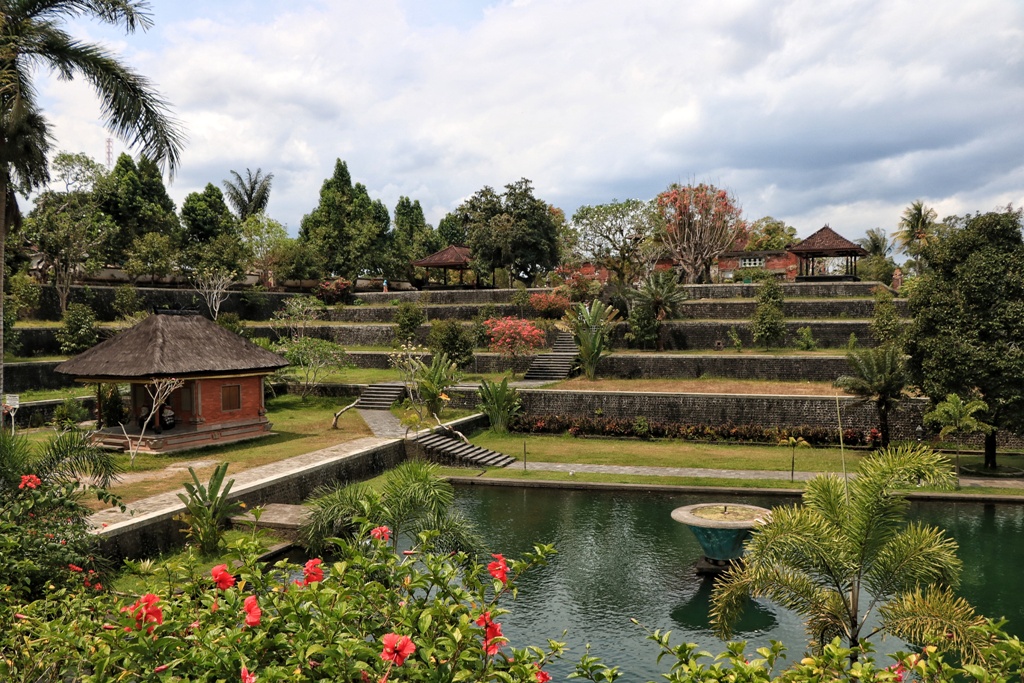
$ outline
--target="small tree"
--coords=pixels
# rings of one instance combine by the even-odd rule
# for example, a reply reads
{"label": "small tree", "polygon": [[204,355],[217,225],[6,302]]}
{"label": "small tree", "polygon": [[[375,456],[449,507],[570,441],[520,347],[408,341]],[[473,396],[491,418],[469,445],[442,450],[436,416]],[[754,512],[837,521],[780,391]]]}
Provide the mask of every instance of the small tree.
{"label": "small tree", "polygon": [[470,331],[457,321],[448,319],[433,321],[427,340],[427,345],[433,353],[443,353],[460,368],[465,368],[474,360],[473,350],[474,346]]}
{"label": "small tree", "polygon": [[[967,435],[979,433],[987,434],[993,430],[993,426],[979,420],[975,414],[988,412],[989,408],[988,404],[976,398],[966,402],[957,394],[948,394],[944,400],[936,405],[934,409],[926,413],[923,417],[925,423],[937,425],[941,427],[939,434],[940,439],[944,439],[950,436]],[[959,485],[961,444],[957,440],[956,463],[956,471]]]}
{"label": "small tree", "polygon": [[121,423],[122,432],[129,446],[129,467],[133,469],[135,460],[139,451],[147,429],[155,417],[159,426],[159,419],[160,407],[167,402],[173,392],[184,386],[184,381],[176,378],[153,378],[145,387],[150,399],[150,407],[140,426],[139,435],[129,435],[124,422]]}
{"label": "small tree", "polygon": [[874,306],[873,317],[870,327],[872,336],[878,345],[893,344],[902,349],[904,330],[904,325],[894,304],[894,297],[888,289],[881,287],[876,287],[874,293]]}
{"label": "small tree", "polygon": [[771,279],[763,282],[759,287],[756,307],[751,322],[751,334],[755,344],[763,344],[765,349],[782,343],[786,335],[786,328],[785,319],[782,307],[784,299],[782,289],[775,280]]}
{"label": "small tree", "polygon": [[395,316],[396,328],[395,333],[396,339],[401,342],[409,342],[414,340],[420,327],[426,322],[426,316],[421,306],[412,302],[403,302],[399,304]]}
{"label": "small tree", "polygon": [[236,281],[236,275],[234,271],[211,268],[203,268],[192,274],[190,281],[193,287],[203,298],[213,319],[217,319],[221,305],[228,298],[230,286]]}
{"label": "small tree", "polygon": [[834,381],[835,386],[858,396],[862,402],[874,403],[878,415],[882,447],[888,446],[890,441],[889,416],[903,397],[909,380],[904,356],[894,345],[889,345],[848,353],[847,358],[853,372],[853,375],[842,376]]}
{"label": "small tree", "polygon": [[305,295],[292,297],[285,301],[284,305],[273,314],[271,324],[284,337],[294,339],[306,336],[309,328],[317,321],[326,317],[327,307],[323,302],[312,296]]}
{"label": "small tree", "polygon": [[297,382],[300,388],[300,395],[303,402],[319,385],[327,371],[349,367],[348,357],[343,347],[331,341],[308,336],[292,338],[281,345],[281,352],[292,368],[292,376]]}
{"label": "small tree", "polygon": [[657,197],[657,205],[662,217],[663,227],[660,236],[663,244],[680,265],[689,283],[708,280],[712,261],[728,248],[743,227],[742,212],[733,196],[726,191],[707,184],[681,186],[675,183]]}
{"label": "small tree", "polygon": [[504,357],[511,359],[513,378],[515,375],[516,362],[519,358],[532,352],[533,349],[543,346],[546,342],[546,334],[529,321],[513,317],[507,317],[498,319],[488,319],[483,323],[490,338],[490,347],[492,351],[499,353]]}
{"label": "small tree", "polygon": [[596,379],[597,367],[602,357],[611,354],[608,336],[618,317],[618,310],[595,299],[590,306],[580,303],[566,313],[562,321],[575,338],[579,352],[580,366],[588,380]]}
{"label": "small tree", "polygon": [[155,232],[150,232],[135,238],[127,255],[127,259],[124,264],[124,270],[134,281],[143,276],[148,276],[150,284],[154,284],[158,279],[168,276],[177,266],[172,239],[167,235]]}
{"label": "small tree", "polygon": [[94,312],[87,304],[77,303],[71,303],[67,308],[62,317],[61,325],[55,332],[62,354],[73,355],[95,346],[98,341],[98,331]]}

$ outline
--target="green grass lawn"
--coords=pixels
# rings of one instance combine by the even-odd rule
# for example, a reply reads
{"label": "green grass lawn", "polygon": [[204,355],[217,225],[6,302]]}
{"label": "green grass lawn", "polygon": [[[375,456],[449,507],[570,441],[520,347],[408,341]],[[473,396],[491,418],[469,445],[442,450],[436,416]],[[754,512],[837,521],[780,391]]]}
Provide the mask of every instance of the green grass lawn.
{"label": "green grass lawn", "polygon": [[[323,382],[328,383],[359,384],[368,384],[386,382],[398,382],[400,378],[397,370],[390,368],[352,368],[328,373],[324,377]],[[464,373],[460,383],[478,383],[484,378],[500,382],[503,377],[510,377],[510,373]]]}

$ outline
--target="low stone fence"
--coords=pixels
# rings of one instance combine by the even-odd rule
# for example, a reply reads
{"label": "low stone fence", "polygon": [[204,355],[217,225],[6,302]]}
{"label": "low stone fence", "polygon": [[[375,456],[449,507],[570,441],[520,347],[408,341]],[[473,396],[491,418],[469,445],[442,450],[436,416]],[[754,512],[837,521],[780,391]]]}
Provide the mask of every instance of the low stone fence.
{"label": "low stone fence", "polygon": [[[518,290],[509,288],[507,289],[482,289],[426,290],[411,292],[378,292],[356,293],[355,297],[369,304],[385,304],[396,301],[419,303],[423,305],[436,304],[495,304],[512,302],[512,295]],[[551,292],[551,288],[532,288],[527,290],[530,294]]]}
{"label": "low stone fence", "polygon": [[[783,302],[784,317],[802,319],[832,319],[839,318],[862,319],[872,318],[874,314],[874,301],[870,299],[829,299],[817,300],[790,298]],[[679,307],[683,318],[697,319],[750,320],[756,309],[756,301],[714,299],[710,300],[686,301]],[[909,317],[909,308],[907,299],[895,299],[894,304],[898,313],[904,317]]]}
{"label": "low stone fence", "polygon": [[[803,283],[787,282],[780,283],[785,297],[807,297],[816,298],[839,297],[871,297],[876,287],[885,286],[877,282],[853,282]],[[760,284],[723,284],[683,285],[690,299],[756,298]]]}

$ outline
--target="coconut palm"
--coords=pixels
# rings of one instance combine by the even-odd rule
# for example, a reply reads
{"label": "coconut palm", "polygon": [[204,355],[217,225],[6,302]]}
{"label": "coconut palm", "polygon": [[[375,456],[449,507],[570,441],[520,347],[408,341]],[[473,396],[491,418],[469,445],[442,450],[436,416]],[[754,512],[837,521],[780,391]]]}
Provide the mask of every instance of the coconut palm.
{"label": "coconut palm", "polygon": [[883,346],[849,353],[847,359],[853,374],[840,377],[834,381],[835,386],[860,397],[861,402],[872,402],[877,410],[881,435],[881,444],[884,448],[890,444],[889,415],[896,407],[905,394],[908,381],[905,358],[900,350],[892,343]]}
{"label": "coconut palm", "polygon": [[[62,23],[86,18],[121,27],[127,32],[150,28],[149,5],[143,0],[2,0],[0,4],[0,140],[0,265],[3,261],[4,242],[17,210],[12,200],[13,189],[24,194],[48,181],[47,154],[50,142],[49,126],[38,107],[32,77],[40,67],[52,69],[64,81],[81,75],[91,84],[99,97],[106,125],[117,135],[151,159],[164,163],[172,175],[176,168],[184,140],[176,122],[169,116],[167,104],[156,92],[149,81],[123,64],[102,45],[78,41],[63,29]],[[2,300],[0,299],[0,394],[2,390]],[[3,273],[0,267],[0,292],[3,286]]]}
{"label": "coconut palm", "polygon": [[937,214],[934,209],[926,207],[922,201],[916,200],[903,212],[897,229],[893,236],[900,248],[914,259],[915,269],[919,275],[925,264],[922,262],[924,249],[936,241],[938,227]]}
{"label": "coconut palm", "polygon": [[442,552],[457,551],[477,552],[483,548],[483,543],[472,524],[452,507],[454,492],[452,485],[438,475],[438,466],[420,461],[408,461],[389,471],[382,486],[376,490],[363,483],[318,491],[310,503],[311,511],[301,532],[304,542],[312,552],[322,553],[331,537],[355,538],[365,524],[388,527],[395,547],[402,534],[415,539],[419,533],[428,531],[434,534],[432,542],[435,549]]}
{"label": "coconut palm", "polygon": [[[774,508],[768,522],[754,530],[745,547],[744,563],[733,566],[713,588],[711,621],[721,636],[728,636],[748,597],[764,597],[800,614],[817,649],[839,637],[855,648],[880,631],[915,643],[933,639],[971,660],[980,656],[975,627],[984,622],[967,602],[953,595],[961,570],[956,543],[940,529],[919,523],[906,523],[907,500],[897,490],[920,482],[943,488],[952,487],[953,475],[949,462],[925,446],[914,444],[880,450],[864,461],[856,478],[847,479],[835,474],[822,474],[809,481],[801,505]],[[867,623],[877,614],[880,625],[868,632]]]}
{"label": "coconut palm", "polygon": [[224,180],[225,197],[242,222],[250,216],[264,212],[268,204],[273,177],[273,173],[263,174],[262,169],[258,168],[255,173],[246,167],[245,179],[237,172],[233,170],[229,171],[234,179]]}
{"label": "coconut palm", "polygon": [[875,228],[867,230],[865,237],[856,240],[857,244],[867,251],[869,256],[876,256],[884,259],[892,255],[894,249],[894,245],[890,240],[888,235],[881,228]]}
{"label": "coconut palm", "polygon": [[46,484],[59,484],[86,479],[89,483],[104,489],[117,477],[119,469],[111,452],[92,446],[87,433],[75,428],[57,433],[46,442],[35,446],[27,439],[20,435],[15,436],[0,428],[0,491],[17,487],[23,475],[35,474]]}

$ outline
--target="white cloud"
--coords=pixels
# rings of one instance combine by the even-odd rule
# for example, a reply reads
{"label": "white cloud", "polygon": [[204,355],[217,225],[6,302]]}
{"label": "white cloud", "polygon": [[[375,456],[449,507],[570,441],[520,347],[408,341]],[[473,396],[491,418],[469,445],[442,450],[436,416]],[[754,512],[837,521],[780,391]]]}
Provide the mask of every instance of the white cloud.
{"label": "white cloud", "polygon": [[[875,226],[892,228],[907,203],[924,197],[943,213],[973,211],[1024,200],[1024,88],[1024,16],[1016,0],[877,0],[859,3],[814,0],[674,1],[549,0],[545,2],[445,0],[434,15],[414,0],[319,2],[224,1],[213,10],[194,0],[155,1],[156,29],[147,35],[115,38],[127,61],[156,82],[188,129],[190,142],[172,195],[178,200],[208,182],[221,183],[230,170],[261,167],[276,174],[270,211],[296,231],[301,216],[315,206],[320,185],[340,156],[355,177],[391,207],[403,193],[421,201],[432,223],[482,185],[500,186],[524,176],[533,179],[537,194],[571,213],[579,204],[653,195],[672,182],[705,179],[730,186],[752,218],[771,213],[808,234],[827,222],[852,238]],[[103,132],[96,122],[98,109],[84,85],[50,82],[45,91],[62,147],[103,157]],[[111,35],[89,25],[88,36]]]}

